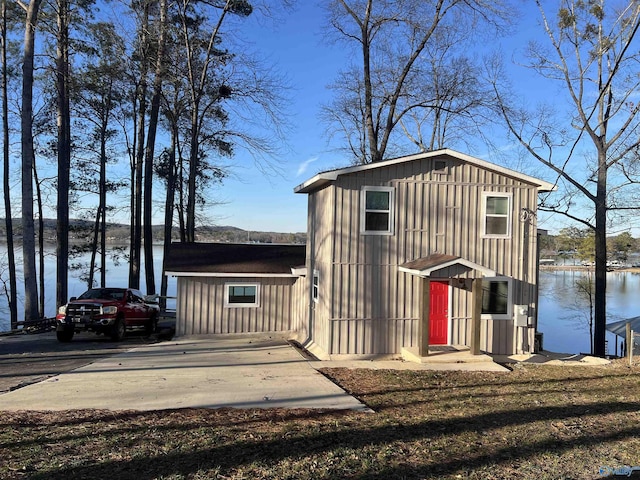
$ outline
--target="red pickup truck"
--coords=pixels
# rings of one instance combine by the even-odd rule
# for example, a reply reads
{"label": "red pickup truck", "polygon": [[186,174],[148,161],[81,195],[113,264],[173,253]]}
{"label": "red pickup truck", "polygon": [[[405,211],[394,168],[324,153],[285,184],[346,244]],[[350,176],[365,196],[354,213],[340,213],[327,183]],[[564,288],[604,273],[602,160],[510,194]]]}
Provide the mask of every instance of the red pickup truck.
{"label": "red pickup truck", "polygon": [[70,342],[76,332],[87,331],[93,331],[98,334],[103,333],[110,336],[112,340],[119,341],[123,339],[127,330],[143,329],[149,334],[156,331],[160,309],[157,303],[148,302],[139,290],[127,288],[95,288],[87,291],[78,297],[72,297],[67,305],[59,307],[56,317],[56,329],[57,339],[61,342]]}

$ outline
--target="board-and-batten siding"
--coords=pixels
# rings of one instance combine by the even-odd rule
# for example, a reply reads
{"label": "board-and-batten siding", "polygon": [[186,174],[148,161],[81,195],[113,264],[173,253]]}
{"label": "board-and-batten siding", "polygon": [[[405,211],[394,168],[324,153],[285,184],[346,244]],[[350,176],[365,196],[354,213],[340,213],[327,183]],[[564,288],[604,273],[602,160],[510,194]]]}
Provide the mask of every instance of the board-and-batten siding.
{"label": "board-and-batten siding", "polygon": [[[316,207],[312,230],[315,247],[312,255],[321,274],[321,292],[331,295],[332,301],[322,300],[315,310],[316,341],[330,354],[396,354],[405,346],[416,346],[418,332],[420,283],[418,278],[398,271],[398,265],[436,252],[455,255],[497,271],[499,275],[514,278],[512,303],[532,306],[535,300],[536,228],[534,216],[520,222],[520,213],[524,207],[535,211],[538,192],[534,186],[447,156],[447,174],[433,172],[433,159],[417,160],[341,176],[332,184],[311,194],[310,207]],[[394,235],[360,235],[360,196],[362,186],[392,186],[395,190]],[[510,239],[482,239],[482,192],[511,193],[512,221]],[[481,349],[496,353],[513,353],[523,345],[521,328],[517,332],[512,319],[500,320],[482,319]],[[451,344],[469,344],[471,311],[470,290],[461,290],[451,282]],[[432,278],[473,277],[478,274],[468,270],[454,273],[436,272]],[[527,343],[533,343],[533,329],[527,329]]]}
{"label": "board-and-batten siding", "polygon": [[[293,284],[303,279],[285,277],[281,278],[237,278],[229,279],[213,277],[179,277],[177,288],[177,316],[176,335],[222,334],[272,332],[289,332],[295,328],[296,316],[300,314],[300,307],[294,301],[293,292],[298,286]],[[224,305],[225,283],[256,283],[260,285],[259,307],[250,308],[229,308]]]}

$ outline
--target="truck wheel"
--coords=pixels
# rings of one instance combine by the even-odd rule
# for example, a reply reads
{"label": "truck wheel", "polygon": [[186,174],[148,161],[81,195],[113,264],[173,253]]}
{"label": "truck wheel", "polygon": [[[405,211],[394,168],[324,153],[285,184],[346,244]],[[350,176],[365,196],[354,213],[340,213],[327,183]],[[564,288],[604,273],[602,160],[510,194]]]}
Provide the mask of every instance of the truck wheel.
{"label": "truck wheel", "polygon": [[69,342],[73,339],[74,333],[73,329],[68,331],[58,331],[56,332],[57,340],[60,342],[67,343]]}
{"label": "truck wheel", "polygon": [[148,320],[145,325],[145,334],[150,335],[155,334],[157,330],[158,320],[156,315],[152,315]]}
{"label": "truck wheel", "polygon": [[111,335],[111,339],[114,341],[120,341],[124,338],[125,334],[125,328],[126,330],[124,319],[121,317],[117,318],[112,328]]}

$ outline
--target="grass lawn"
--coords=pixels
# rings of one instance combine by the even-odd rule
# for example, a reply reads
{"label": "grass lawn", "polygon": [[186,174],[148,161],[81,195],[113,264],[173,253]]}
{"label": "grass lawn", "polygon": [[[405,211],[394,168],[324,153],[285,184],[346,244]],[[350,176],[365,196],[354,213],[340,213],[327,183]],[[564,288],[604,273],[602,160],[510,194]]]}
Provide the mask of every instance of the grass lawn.
{"label": "grass lawn", "polygon": [[602,478],[607,471],[611,478],[627,478],[625,466],[640,466],[640,368],[616,364],[604,367],[519,366],[509,373],[451,372],[326,369],[324,373],[372,408],[376,413],[303,410],[178,410],[151,412],[120,412],[92,411],[0,413],[0,479],[300,479],[369,478],[392,479],[579,479]]}

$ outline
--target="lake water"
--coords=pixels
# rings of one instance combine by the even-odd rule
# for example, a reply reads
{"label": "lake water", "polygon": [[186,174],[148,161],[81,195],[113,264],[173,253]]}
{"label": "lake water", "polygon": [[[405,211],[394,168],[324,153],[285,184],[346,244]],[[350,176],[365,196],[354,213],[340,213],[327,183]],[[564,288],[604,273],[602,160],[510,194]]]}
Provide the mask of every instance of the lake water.
{"label": "lake water", "polygon": [[[576,281],[588,274],[583,271],[550,271],[542,270],[540,276],[538,331],[543,333],[543,346],[545,350],[570,353],[590,353],[589,324],[589,308],[586,300],[581,300],[575,289]],[[607,272],[607,323],[613,322],[640,315],[640,274],[629,272]],[[621,340],[607,331],[608,354],[616,354],[616,340],[619,346]]]}
{"label": "lake water", "polygon": [[[542,270],[540,274],[539,318],[538,331],[543,332],[543,345],[546,350],[567,353],[588,353],[590,349],[588,318],[589,314],[588,307],[584,302],[581,303],[575,289],[575,282],[587,273],[582,271],[552,271]],[[640,274],[628,272],[608,272],[607,277],[607,322],[612,322],[640,315]],[[56,311],[55,298],[55,253],[53,249],[46,251],[45,274],[46,317],[54,316]],[[107,286],[123,286],[128,284],[128,263],[123,260],[117,265],[110,263],[107,274]],[[69,279],[69,296],[78,296],[87,289],[87,285],[79,280],[79,273],[72,272]],[[162,246],[154,246],[154,263],[157,291],[160,286],[162,259]],[[6,299],[3,295],[0,299],[0,331],[9,330],[10,324]],[[6,265],[6,252],[0,245],[0,280],[5,280],[8,273]],[[616,354],[616,337],[607,332],[608,350],[609,354]],[[170,277],[167,296],[176,296],[176,279]],[[18,309],[19,317],[23,310],[22,297],[23,285],[18,283],[19,303]],[[143,268],[141,278],[141,290],[146,293],[146,287]],[[89,260],[86,256],[78,260]],[[21,270],[21,259],[17,267]],[[173,301],[169,306],[176,306]],[[617,338],[618,345],[621,339]]]}
{"label": "lake water", "polygon": [[[57,309],[56,302],[56,271],[55,248],[45,250],[45,317],[54,317]],[[126,259],[121,259],[117,264],[107,258],[107,286],[119,287],[128,285],[129,265]],[[79,279],[81,271],[71,271],[68,285],[69,297],[78,296],[87,290],[87,284]],[[157,244],[154,248],[154,269],[156,285],[156,292],[159,293],[161,281],[163,247]],[[8,302],[4,294],[0,293],[0,331],[7,331],[10,327],[10,320],[8,310]],[[24,309],[23,298],[24,287],[22,277],[22,257],[16,259],[18,274],[18,316],[21,320]],[[8,282],[8,267],[6,257],[6,245],[0,245],[0,280]],[[177,286],[176,278],[169,277],[167,296],[175,298]],[[141,272],[140,290],[146,294],[146,284],[143,261]],[[89,262],[90,254],[73,259],[72,263]],[[175,301],[168,301],[168,308],[175,307]]]}

